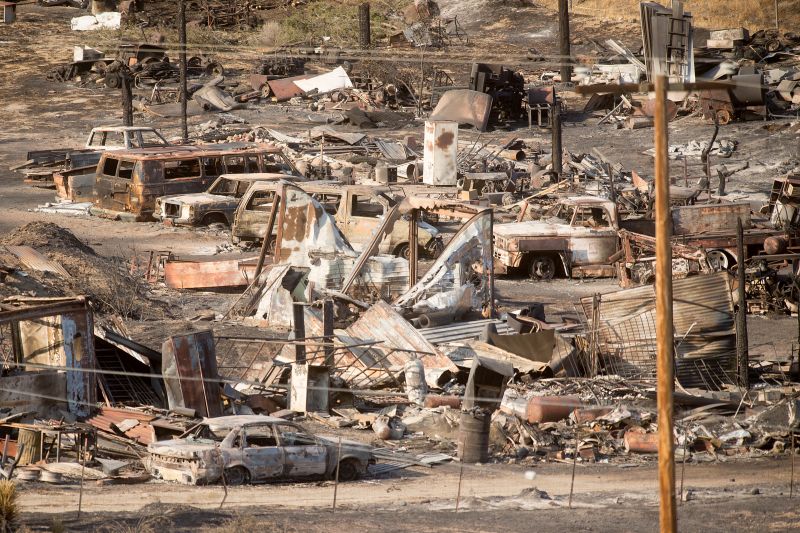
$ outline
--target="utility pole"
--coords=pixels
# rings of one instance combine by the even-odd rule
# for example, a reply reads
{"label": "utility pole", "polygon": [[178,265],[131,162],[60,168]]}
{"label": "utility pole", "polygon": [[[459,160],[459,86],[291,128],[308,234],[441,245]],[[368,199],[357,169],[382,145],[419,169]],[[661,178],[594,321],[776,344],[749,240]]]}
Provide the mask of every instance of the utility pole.
{"label": "utility pole", "polygon": [[673,317],[672,266],[670,191],[668,159],[668,123],[666,106],[667,96],[667,77],[659,74],[655,80],[655,98],[656,104],[654,125],[655,163],[656,265],[655,293],[656,299],[657,387],[658,431],[659,435],[658,452],[660,500],[660,532],[665,533],[676,533],[673,418],[674,341]]}
{"label": "utility pole", "polygon": [[668,83],[666,75],[658,75],[654,84],[602,84],[575,87],[578,94],[625,94],[631,92],[655,91],[656,102],[654,128],[655,162],[656,259],[655,292],[656,297],[657,391],[659,445],[658,450],[659,467],[660,529],[661,533],[672,533],[676,532],[673,414],[674,346],[672,295],[671,217],[669,196],[668,137],[666,105],[668,91],[705,90],[728,89],[730,84],[714,81],[704,81],[692,83]]}
{"label": "utility pole", "polygon": [[189,139],[188,130],[187,107],[188,102],[187,75],[187,57],[186,50],[187,46],[186,23],[186,9],[185,0],[179,0],[179,16],[178,20],[179,30],[179,37],[180,81],[181,122],[183,143],[188,143]]}
{"label": "utility pole", "polygon": [[572,70],[571,63],[570,38],[568,0],[559,0],[558,4],[559,10],[559,21],[560,67],[561,83],[570,83]]}

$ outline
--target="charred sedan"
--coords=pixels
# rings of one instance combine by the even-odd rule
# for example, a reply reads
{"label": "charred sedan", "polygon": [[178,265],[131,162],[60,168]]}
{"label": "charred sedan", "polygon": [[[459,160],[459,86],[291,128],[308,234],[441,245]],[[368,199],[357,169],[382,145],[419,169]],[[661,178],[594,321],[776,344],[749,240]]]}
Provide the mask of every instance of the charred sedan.
{"label": "charred sedan", "polygon": [[149,456],[144,459],[145,467],[155,478],[195,485],[209,484],[223,481],[230,486],[284,479],[322,478],[335,476],[338,463],[340,481],[350,481],[359,478],[375,460],[370,447],[353,441],[343,441],[339,455],[339,442],[310,434],[298,425],[279,418],[257,415],[238,415],[206,419],[195,431],[193,435],[182,439],[155,442],[148,445]]}

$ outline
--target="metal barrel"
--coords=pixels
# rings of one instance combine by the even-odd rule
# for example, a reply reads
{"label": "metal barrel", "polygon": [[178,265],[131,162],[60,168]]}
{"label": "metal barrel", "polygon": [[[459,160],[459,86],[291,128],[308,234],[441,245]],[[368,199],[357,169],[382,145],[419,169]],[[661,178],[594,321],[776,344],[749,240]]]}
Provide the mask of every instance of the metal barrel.
{"label": "metal barrel", "polygon": [[482,411],[462,411],[460,419],[460,423],[457,446],[457,455],[460,460],[465,463],[484,463],[488,461],[489,455],[489,443],[490,413]]}

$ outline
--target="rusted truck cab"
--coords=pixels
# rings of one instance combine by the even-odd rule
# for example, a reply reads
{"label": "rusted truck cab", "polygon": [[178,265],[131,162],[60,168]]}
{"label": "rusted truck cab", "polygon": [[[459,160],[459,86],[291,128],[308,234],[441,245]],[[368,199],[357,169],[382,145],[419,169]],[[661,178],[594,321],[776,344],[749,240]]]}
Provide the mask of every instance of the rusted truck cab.
{"label": "rusted truck cab", "polygon": [[583,196],[562,199],[550,208],[538,220],[530,220],[530,213],[523,208],[517,222],[498,224],[494,225],[494,247],[495,269],[496,273],[506,273],[511,269],[525,269],[532,279],[547,280],[562,272],[568,277],[584,276],[591,277],[612,276],[614,272],[610,259],[619,249],[617,210],[614,203],[598,197]]}
{"label": "rusted truck cab", "polygon": [[154,219],[155,202],[158,197],[201,192],[222,174],[239,174],[263,172],[273,164],[275,154],[281,154],[280,149],[272,145],[248,143],[225,144],[204,146],[180,146],[131,150],[123,150],[104,153],[97,167],[94,183],[92,214],[136,221],[149,221]]}
{"label": "rusted truck cab", "polygon": [[[298,184],[306,192],[320,202],[326,211],[333,215],[337,226],[355,249],[359,250],[370,241],[371,237],[380,225],[383,218],[396,201],[389,188],[316,182]],[[266,226],[274,197],[274,185],[259,183],[253,185],[239,204],[232,229],[232,238],[234,242],[245,241],[261,241],[266,230]],[[408,258],[410,250],[408,241],[409,231],[409,221],[401,220],[395,224],[392,232],[380,243],[378,252]],[[420,220],[418,235],[420,251],[432,257],[436,257],[444,247],[438,229]]]}

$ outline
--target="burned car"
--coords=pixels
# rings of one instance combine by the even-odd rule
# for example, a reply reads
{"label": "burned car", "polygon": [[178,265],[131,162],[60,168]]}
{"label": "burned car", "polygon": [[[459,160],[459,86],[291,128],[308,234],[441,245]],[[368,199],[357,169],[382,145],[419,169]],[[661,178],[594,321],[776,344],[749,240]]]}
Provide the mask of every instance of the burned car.
{"label": "burned car", "polygon": [[205,192],[199,193],[160,197],[156,199],[154,217],[166,223],[178,226],[205,226],[216,223],[228,226],[232,225],[235,213],[241,199],[254,183],[265,182],[274,182],[281,179],[292,181],[306,181],[302,176],[292,174],[291,168],[287,166],[281,174],[272,172],[236,175],[221,175]]}
{"label": "burned car", "polygon": [[223,482],[230,486],[284,479],[329,478],[335,477],[338,463],[339,481],[352,481],[363,475],[375,460],[370,447],[353,441],[341,441],[341,454],[339,442],[332,439],[311,435],[298,425],[280,418],[258,415],[233,415],[206,419],[186,438],[156,442],[148,445],[148,455],[144,461],[146,469],[155,478],[195,485]]}
{"label": "burned car", "polygon": [[[345,185],[321,181],[300,184],[301,188],[319,202],[326,211],[333,216],[337,226],[355,249],[359,250],[370,241],[373,233],[381,224],[384,216],[398,200],[389,188],[360,185]],[[242,241],[261,241],[266,230],[266,225],[274,196],[274,184],[259,183],[252,186],[243,198],[236,212],[232,229],[232,239],[235,244]],[[378,251],[384,254],[390,254],[408,259],[410,255],[409,238],[409,220],[401,220],[394,226],[394,230],[381,241]],[[418,221],[418,238],[421,255],[436,258],[445,246],[438,229],[423,221]]]}

